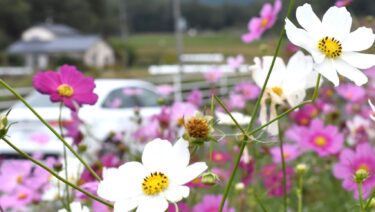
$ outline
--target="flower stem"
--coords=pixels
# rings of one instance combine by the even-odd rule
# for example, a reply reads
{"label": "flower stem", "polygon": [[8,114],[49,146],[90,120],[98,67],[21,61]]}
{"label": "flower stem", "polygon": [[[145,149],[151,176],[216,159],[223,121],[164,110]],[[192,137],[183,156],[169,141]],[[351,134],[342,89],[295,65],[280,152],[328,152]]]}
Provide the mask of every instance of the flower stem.
{"label": "flower stem", "polygon": [[[65,175],[65,179],[68,180],[68,166],[67,153],[65,145],[62,146],[63,150],[64,165]],[[58,123],[61,137],[64,138],[64,136],[62,126],[62,114],[63,104],[61,101],[59,108],[59,116]],[[69,187],[66,183],[65,185],[65,189],[67,202],[67,209],[69,212],[70,208],[70,196]]]}
{"label": "flower stem", "polygon": [[302,212],[303,200],[302,202],[303,198],[303,180],[304,176],[303,174],[299,174],[298,179],[297,197],[298,199],[298,212]]}
{"label": "flower stem", "polygon": [[[218,102],[227,114],[228,114],[235,124],[243,134],[244,136],[243,141],[242,139],[240,150],[240,154],[237,156],[235,164],[237,164],[234,168],[230,177],[230,181],[233,181],[234,176],[238,168],[238,165],[240,161],[242,155],[247,143],[247,141],[249,141],[251,137],[247,133],[241,126],[237,121],[232,115],[225,105],[221,100],[219,97],[215,96],[216,101]],[[256,199],[256,200],[263,210],[263,211],[267,211],[261,200],[258,196],[254,188],[254,196]],[[222,211],[224,205],[221,205],[220,207],[220,211]],[[226,192],[228,192],[227,189]],[[222,204],[224,203],[222,202],[221,202]]]}
{"label": "flower stem", "polygon": [[42,168],[48,172],[53,176],[62,182],[77,190],[86,195],[92,199],[102,203],[103,204],[111,208],[113,208],[113,206],[112,204],[107,202],[99,197],[98,197],[83,189],[66,180],[60,176],[51,169],[45,165],[31,157],[26,153],[21,150],[11,143],[7,138],[3,137],[2,140],[4,141],[19,154],[32,162],[38,166]]}
{"label": "flower stem", "polygon": [[362,182],[358,182],[357,184],[358,188],[359,199],[360,207],[360,212],[365,212],[365,208],[363,202],[363,195],[362,186]]}
{"label": "flower stem", "polygon": [[284,212],[288,211],[287,210],[287,194],[286,171],[286,167],[284,154],[283,145],[283,133],[281,129],[280,122],[278,122],[279,127],[278,125],[279,133],[278,131],[279,143],[279,147],[281,156],[282,168],[282,173],[283,177],[282,180],[283,198]]}
{"label": "flower stem", "polygon": [[72,147],[66,142],[64,138],[62,138],[60,134],[53,128],[36,112],[31,105],[27,103],[25,99],[14,90],[14,89],[1,79],[0,80],[0,84],[8,90],[16,97],[28,108],[29,108],[32,113],[49,129],[58,139],[62,141],[62,142],[69,150],[69,151],[73,153],[74,155],[88,170],[96,179],[96,180],[101,181],[101,179],[90,166],[90,165],[86,163]]}
{"label": "flower stem", "polygon": [[[261,90],[261,92],[257,100],[254,108],[252,113],[250,122],[246,129],[246,132],[249,132],[253,126],[255,122],[255,118],[254,118],[257,113],[259,109],[261,100],[263,97],[268,82],[275,63],[277,55],[278,55],[284,36],[285,32],[285,26],[284,26],[280,34],[276,49],[266,78]],[[247,144],[245,139],[245,142],[241,143],[240,151],[235,161],[234,167],[233,169],[227,185],[226,186],[222,200],[220,206],[220,210],[218,211],[222,212],[224,204],[229,193],[229,191],[232,186],[234,179],[235,175],[237,171],[240,160],[246,145]],[[288,8],[287,17],[289,17],[294,6],[294,0],[290,0]],[[255,148],[254,144],[251,148]]]}

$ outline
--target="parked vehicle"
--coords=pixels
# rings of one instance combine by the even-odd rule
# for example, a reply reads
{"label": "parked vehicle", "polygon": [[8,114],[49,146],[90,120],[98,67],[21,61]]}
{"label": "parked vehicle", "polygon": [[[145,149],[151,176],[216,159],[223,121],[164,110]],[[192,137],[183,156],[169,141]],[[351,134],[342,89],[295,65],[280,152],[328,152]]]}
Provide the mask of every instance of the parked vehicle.
{"label": "parked vehicle", "polygon": [[[148,117],[159,112],[160,108],[158,101],[160,97],[156,92],[155,86],[148,82],[137,80],[103,79],[99,79],[95,81],[96,85],[94,92],[98,94],[99,98],[96,104],[92,106],[88,105],[83,106],[79,111],[79,116],[86,126],[84,130],[89,136],[84,136],[90,139],[86,141],[90,149],[96,149],[102,141],[112,132],[116,132],[124,130],[128,133],[135,129],[137,126],[133,119],[135,116],[135,108],[141,117]],[[22,102],[18,102],[12,108],[9,118],[10,123],[16,123],[11,126],[8,135],[10,140],[22,150],[31,154],[33,153],[52,154],[52,155],[61,154],[63,145],[54,134],[47,129],[29,109],[22,104]],[[49,95],[43,95],[35,91],[30,94],[26,99],[43,118],[59,132],[58,122],[59,120],[59,103],[52,103],[49,99]],[[62,120],[62,125],[70,124],[72,118],[70,110],[64,107],[61,114]],[[14,152],[6,143],[0,142],[0,155],[14,154]],[[71,143],[71,138],[66,138]]]}

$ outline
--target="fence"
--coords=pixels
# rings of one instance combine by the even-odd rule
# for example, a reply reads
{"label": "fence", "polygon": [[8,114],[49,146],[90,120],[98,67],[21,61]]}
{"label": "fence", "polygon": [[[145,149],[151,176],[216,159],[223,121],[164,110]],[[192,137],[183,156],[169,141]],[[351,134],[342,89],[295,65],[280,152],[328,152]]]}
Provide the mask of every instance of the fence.
{"label": "fence", "polygon": [[[224,96],[228,94],[235,84],[245,81],[250,81],[251,77],[249,72],[236,72],[232,73],[226,73],[221,77],[219,81],[213,84],[208,83],[204,79],[202,73],[198,73],[184,74],[181,75],[181,98],[185,99],[188,94],[194,89],[198,89],[202,92],[204,101],[209,101],[212,90],[215,90],[215,93],[219,96]],[[142,79],[143,80],[148,81],[156,85],[167,84],[174,85],[176,88],[176,74],[165,74],[161,75],[155,75]],[[15,104],[16,100],[8,90],[4,89],[0,89],[0,110],[8,108],[12,105]],[[20,87],[15,90],[23,96],[25,96],[30,93],[34,89],[31,87]]]}

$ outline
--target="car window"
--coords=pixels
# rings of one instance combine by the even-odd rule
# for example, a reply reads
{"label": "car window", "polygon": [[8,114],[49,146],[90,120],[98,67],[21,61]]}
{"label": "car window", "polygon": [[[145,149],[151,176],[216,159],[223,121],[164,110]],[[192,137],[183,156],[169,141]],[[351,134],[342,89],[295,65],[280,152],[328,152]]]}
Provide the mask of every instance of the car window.
{"label": "car window", "polygon": [[106,97],[102,106],[102,107],[107,108],[122,108],[143,107],[153,107],[158,105],[158,101],[159,97],[156,93],[150,90],[142,88],[134,87],[124,87],[126,88],[122,88],[116,89],[109,93],[107,97]]}
{"label": "car window", "polygon": [[[49,95],[44,95],[37,92],[32,92],[26,99],[26,101],[33,107],[39,108],[42,107],[59,107],[60,104],[51,102]],[[14,107],[19,108],[26,107],[22,102],[18,102]]]}

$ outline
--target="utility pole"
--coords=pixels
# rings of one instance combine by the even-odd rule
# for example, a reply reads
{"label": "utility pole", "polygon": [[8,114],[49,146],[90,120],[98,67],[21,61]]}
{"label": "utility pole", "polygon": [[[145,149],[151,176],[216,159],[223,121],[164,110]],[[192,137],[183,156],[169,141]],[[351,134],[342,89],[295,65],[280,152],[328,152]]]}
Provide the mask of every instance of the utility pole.
{"label": "utility pole", "polygon": [[173,0],[173,10],[174,22],[174,26],[176,45],[176,52],[178,63],[178,73],[174,76],[175,96],[175,101],[180,101],[182,100],[181,89],[181,81],[183,69],[183,62],[181,59],[181,54],[182,56],[184,50],[182,49],[184,48],[183,41],[183,31],[185,27],[186,29],[186,24],[185,20],[181,17],[181,11],[180,0]]}
{"label": "utility pole", "polygon": [[[120,29],[120,33],[122,41],[125,45],[127,42],[129,33],[128,29],[127,16],[127,0],[120,0],[119,3],[119,13]],[[125,48],[124,51],[123,49],[124,53],[123,64],[126,71],[128,54]]]}

